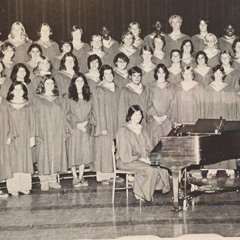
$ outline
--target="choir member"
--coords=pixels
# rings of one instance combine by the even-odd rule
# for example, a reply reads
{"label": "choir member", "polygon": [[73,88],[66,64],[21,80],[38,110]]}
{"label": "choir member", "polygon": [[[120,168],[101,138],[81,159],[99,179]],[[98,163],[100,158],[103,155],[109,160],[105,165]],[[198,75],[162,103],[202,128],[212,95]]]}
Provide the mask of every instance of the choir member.
{"label": "choir member", "polygon": [[204,87],[208,85],[211,81],[212,83],[212,69],[207,65],[208,61],[208,58],[205,52],[201,51],[200,51],[196,53],[195,60],[197,65],[196,66],[194,69],[195,79],[198,82]]}
{"label": "choir member", "polygon": [[142,38],[140,36],[141,32],[141,28],[139,23],[137,22],[131,22],[128,27],[128,31],[132,32],[134,36],[134,39],[133,46],[139,49],[141,49],[142,45],[143,47],[144,42]]}
{"label": "choir member", "polygon": [[8,39],[5,41],[10,43],[14,46],[15,50],[15,53],[13,59],[14,62],[18,63],[22,62],[26,62],[28,59],[27,51],[32,41],[30,40],[29,40],[24,27],[22,23],[20,22],[14,22],[11,27],[10,34],[8,35]]}
{"label": "choir member", "polygon": [[208,33],[205,37],[205,43],[206,45],[203,51],[207,54],[208,60],[208,65],[211,67],[213,67],[219,64],[219,60],[220,50],[219,50],[217,45],[218,41],[216,36],[213,34],[212,33]]}
{"label": "choir member", "polygon": [[80,27],[76,25],[73,25],[71,29],[71,41],[73,45],[73,54],[77,57],[78,63],[79,68],[80,72],[86,73],[88,69],[85,60],[86,57],[87,59],[87,52],[91,51],[90,50],[90,46],[89,44],[82,41],[83,29]]}
{"label": "choir member", "polygon": [[4,70],[5,69],[4,65],[2,61],[0,61],[0,96],[4,98],[6,98],[10,85],[11,87],[11,82],[9,78],[7,78],[5,73]]}
{"label": "choir member", "polygon": [[200,30],[199,34],[194,35],[191,39],[194,46],[195,53],[197,53],[199,51],[203,51],[203,50],[205,47],[205,37],[208,33],[208,29],[209,21],[205,19],[201,19],[200,21],[199,19],[199,30]]}
{"label": "choir member", "polygon": [[11,170],[13,174],[12,178],[7,179],[6,183],[8,192],[14,196],[18,196],[20,192],[24,194],[29,194],[32,187],[32,181],[31,174],[33,174],[33,164],[32,153],[31,149],[35,144],[35,121],[34,106],[32,102],[28,100],[28,91],[26,85],[22,82],[16,81],[10,86],[8,94],[6,98],[9,104],[9,110],[11,114],[13,121],[14,127],[16,128],[17,134],[15,138],[11,138],[10,149],[10,156],[12,156],[10,166],[11,164]]}
{"label": "choir member", "polygon": [[10,77],[12,69],[15,63],[13,59],[15,53],[15,49],[13,45],[9,42],[5,42],[1,47],[2,57],[2,61],[4,65],[5,69],[5,73],[7,77]]}
{"label": "choir member", "polygon": [[[70,136],[67,141],[68,168],[70,166],[73,176],[73,186],[77,188],[84,186],[88,186],[88,182],[84,178],[83,176],[85,165],[92,162],[90,155],[90,151],[92,150],[91,133],[91,126],[94,122],[93,113],[93,104],[89,86],[85,77],[82,73],[77,73],[72,79],[68,91],[68,108],[67,119],[69,123],[70,127]],[[77,175],[76,168],[78,168],[79,175]]]}
{"label": "choir member", "polygon": [[58,43],[52,40],[50,37],[53,33],[53,32],[49,24],[47,23],[42,23],[38,32],[39,39],[35,42],[41,46],[43,54],[43,56],[47,57],[51,62],[53,61],[54,57],[58,56],[60,54],[59,47]]}
{"label": "choir member", "polygon": [[236,38],[233,43],[232,45],[233,53],[234,51],[233,60],[233,67],[239,71],[240,67],[240,38]]}
{"label": "choir member", "polygon": [[118,84],[119,89],[121,89],[128,83],[129,83],[128,75],[127,66],[129,62],[129,59],[126,54],[122,53],[118,53],[114,58],[114,63],[116,67],[112,70],[114,70],[114,76],[115,74],[114,81],[117,86]]}
{"label": "choir member", "polygon": [[117,85],[113,83],[114,77],[114,73],[112,68],[108,65],[103,65],[100,70],[100,78],[101,82],[96,86],[93,96],[94,104],[94,111],[96,115],[96,127],[94,135],[93,160],[94,158],[93,167],[92,165],[93,170],[97,172],[97,181],[100,182],[101,181],[103,185],[109,184],[109,180],[113,177],[112,150],[112,143],[116,136],[117,131],[118,127],[118,116],[117,112],[119,100],[120,90]]}
{"label": "choir member", "polygon": [[166,44],[165,48],[167,53],[170,54],[173,49],[178,49],[180,50],[181,45],[184,40],[189,39],[189,36],[186,35],[181,32],[181,26],[183,21],[181,16],[177,15],[172,15],[169,19],[169,23],[172,28],[172,32],[169,34],[165,35]]}
{"label": "choir member", "polygon": [[55,76],[58,88],[59,88],[59,92],[61,96],[65,96],[67,94],[70,83],[73,76],[79,71],[77,58],[70,52],[67,52],[63,57],[60,62],[60,65],[58,73]]}
{"label": "choir member", "polygon": [[183,67],[187,66],[191,66],[193,69],[196,65],[195,59],[193,55],[194,51],[194,47],[192,41],[189,39],[182,41],[181,49],[180,47],[182,53],[181,66]]}
{"label": "choir member", "polygon": [[181,63],[182,53],[181,51],[177,49],[173,49],[170,54],[171,65],[168,67],[169,75],[169,82],[176,84],[182,80],[181,75],[182,70]]}
{"label": "choir member", "polygon": [[65,101],[59,96],[59,92],[54,78],[50,75],[45,75],[39,85],[36,92],[37,96],[35,100],[36,124],[36,146],[37,150],[36,153],[38,172],[42,191],[47,191],[51,188],[56,189],[60,189],[61,185],[57,181],[57,172],[67,172],[67,166],[66,140],[69,136],[69,133],[67,125]]}
{"label": "choir member", "polygon": [[124,170],[133,171],[135,174],[133,188],[135,198],[148,201],[152,201],[155,190],[162,190],[162,193],[166,193],[170,191],[170,188],[168,172],[167,170],[159,167],[155,167],[151,166],[151,162],[149,158],[150,153],[153,147],[151,143],[148,135],[146,130],[142,124],[141,126],[141,122],[143,118],[143,113],[139,105],[132,105],[127,111],[125,124],[120,127],[117,133],[116,143],[117,147],[117,167]]}
{"label": "choir member", "polygon": [[154,77],[155,81],[150,85],[150,98],[149,102],[150,102],[147,113],[148,131],[150,138],[151,142],[155,147],[160,140],[160,136],[165,136],[169,133],[172,128],[174,108],[175,104],[175,89],[174,84],[168,82],[169,73],[166,66],[163,64],[158,64],[154,71]]}

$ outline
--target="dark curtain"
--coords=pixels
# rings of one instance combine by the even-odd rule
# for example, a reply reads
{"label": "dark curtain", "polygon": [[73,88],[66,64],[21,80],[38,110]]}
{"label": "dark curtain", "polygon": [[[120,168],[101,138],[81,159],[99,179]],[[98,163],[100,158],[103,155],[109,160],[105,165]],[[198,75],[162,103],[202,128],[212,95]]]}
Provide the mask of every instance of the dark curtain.
{"label": "dark curtain", "polygon": [[[48,22],[53,30],[53,39],[58,42],[69,37],[70,26],[77,24],[81,26],[84,31],[83,40],[89,42],[90,36],[99,32],[100,28],[104,25],[108,26],[112,33],[112,36],[120,41],[122,32],[126,30],[128,25],[132,21],[138,21],[142,28],[142,36],[146,35],[152,31],[152,23],[159,19],[162,23],[167,34],[170,30],[168,22],[169,16],[173,14],[180,14],[183,18],[183,22],[182,31],[187,34],[192,35],[198,32],[198,20],[201,18],[206,18],[210,20],[209,31],[214,33],[219,37],[224,34],[223,30],[226,24],[230,22],[236,25],[240,22],[240,0],[0,0],[0,22],[1,40],[5,40],[9,33],[11,25],[14,21],[19,21],[23,23],[25,27],[30,39],[37,40],[37,32],[42,22]],[[239,33],[238,26],[236,26],[237,34]]]}

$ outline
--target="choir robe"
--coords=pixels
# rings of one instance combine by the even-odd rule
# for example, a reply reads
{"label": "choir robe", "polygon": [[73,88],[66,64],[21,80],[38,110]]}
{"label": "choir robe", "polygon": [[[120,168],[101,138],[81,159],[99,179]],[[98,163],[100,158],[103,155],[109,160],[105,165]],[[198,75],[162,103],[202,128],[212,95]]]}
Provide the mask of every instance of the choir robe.
{"label": "choir robe", "polygon": [[208,63],[207,63],[209,67],[213,68],[214,67],[219,64],[220,52],[219,50],[218,53],[214,54],[216,55],[210,56],[206,53],[208,57]]}
{"label": "choir robe", "polygon": [[126,117],[129,107],[131,107],[133,105],[139,105],[141,108],[143,112],[143,117],[144,115],[143,122],[142,120],[143,125],[146,125],[146,117],[148,104],[149,98],[149,87],[147,87],[143,85],[143,90],[141,94],[136,93],[135,91],[126,86],[123,87],[122,90],[119,101],[118,112],[118,125],[120,126],[126,122]]}
{"label": "choir robe", "polygon": [[211,68],[209,68],[209,71],[204,74],[197,70],[199,69],[195,68],[194,69],[195,81],[199,82],[204,88],[213,81],[212,78],[213,73]]}
{"label": "choir robe", "polygon": [[5,77],[1,79],[0,77],[0,96],[3,96],[1,97],[6,98],[10,87],[12,83],[10,79],[6,77]]}
{"label": "choir robe", "polygon": [[226,79],[225,77],[224,82],[226,82],[230,84],[237,92],[240,91],[240,87],[239,83],[240,79],[239,74],[239,70],[233,69],[234,70],[226,74]]}
{"label": "choir robe", "polygon": [[[115,91],[113,92],[101,85],[101,83],[96,86],[93,94],[94,106],[94,111],[96,118],[96,126],[94,134],[94,142],[93,151],[92,155],[94,160],[91,169],[94,171],[104,173],[113,173],[112,152],[112,145],[113,141],[116,137],[118,126],[118,115],[117,113],[119,97],[120,93],[120,89],[115,84]],[[102,135],[102,131],[107,130],[107,135]]]}
{"label": "choir robe", "polygon": [[36,125],[36,154],[38,170],[40,176],[47,174],[54,174],[58,172],[67,172],[67,160],[66,145],[66,141],[69,136],[66,115],[66,105],[65,101],[61,97],[57,97],[50,101],[45,96],[38,95],[35,99]]}
{"label": "choir robe", "polygon": [[56,75],[58,71],[61,71],[59,69],[61,60],[63,56],[62,54],[60,55],[59,55],[53,58],[52,63],[53,68],[52,71],[54,77]]}
{"label": "choir robe", "polygon": [[60,71],[59,70],[55,77],[56,82],[59,90],[60,95],[62,96],[66,96],[68,93],[68,89],[71,82],[71,80],[73,76],[72,76],[65,71],[63,70]]}
{"label": "choir robe", "polygon": [[34,76],[33,70],[37,67],[35,66],[33,66],[29,61],[24,63],[28,69],[30,73],[29,79],[30,78],[31,80]]}
{"label": "choir robe", "polygon": [[74,47],[73,46],[73,51],[72,51],[75,56],[76,56],[78,61],[79,71],[83,73],[86,73],[88,70],[85,59],[86,56],[87,58],[87,52],[91,51],[90,50],[90,45],[86,43],[82,42],[81,43],[81,44],[79,48],[78,49]]}
{"label": "choir robe", "polygon": [[154,167],[139,160],[139,158],[145,157],[149,156],[149,154],[153,147],[152,146],[146,130],[145,131],[144,127],[139,135],[132,131],[124,124],[118,131],[116,140],[117,146],[117,157],[116,155],[117,163],[117,167],[120,169],[132,171],[135,173],[134,181],[133,186],[133,192],[147,201],[151,201],[155,190],[162,190],[162,194],[170,191],[170,187],[168,174],[168,170],[158,167]]}
{"label": "choir robe", "polygon": [[[151,47],[153,49],[154,49],[153,42],[154,37],[158,34],[154,32],[153,32],[149,34],[144,37],[144,41],[143,45],[147,45]],[[164,37],[165,37],[165,34],[163,33],[159,34]]]}
{"label": "choir robe", "polygon": [[99,77],[94,78],[87,73],[86,72],[85,76],[87,80],[88,84],[90,88],[90,92],[91,90],[92,94],[95,88],[101,81]]}
{"label": "choir robe", "polygon": [[34,107],[33,102],[26,101],[19,109],[13,106],[18,106],[18,104],[8,103],[9,110],[11,114],[13,120],[14,126],[17,132],[17,136],[14,138],[9,146],[10,146],[11,164],[12,173],[28,173],[32,174],[34,172],[33,165],[33,157],[32,150],[30,146],[30,138],[35,138],[35,111]]}
{"label": "choir robe", "polygon": [[142,66],[142,64],[140,64],[139,67],[142,71],[142,78],[141,83],[146,86],[151,83],[155,81],[154,74],[155,69],[156,65],[154,63],[153,66],[149,69],[148,69]]}
{"label": "choir robe", "polygon": [[9,39],[5,41],[10,43],[14,46],[15,52],[13,57],[13,61],[16,63],[23,63],[29,60],[29,57],[27,52],[30,45],[31,45],[32,41],[30,40],[23,41],[21,44],[17,45],[16,44],[15,42],[10,39]]}
{"label": "choir robe", "polygon": [[[168,82],[166,82],[166,84],[164,88],[160,88],[156,83],[152,83],[150,86],[150,98],[149,102],[150,102],[147,113],[148,132],[152,145],[155,146],[160,140],[160,136],[165,136],[169,133],[172,128],[173,119],[174,115],[173,114],[176,109],[173,108],[176,106],[176,92],[174,84],[172,84]],[[161,117],[165,115],[167,115],[167,119],[160,125],[159,126],[153,117],[154,116],[156,116]]]}
{"label": "choir robe", "polygon": [[118,86],[121,91],[122,89],[126,84],[130,82],[130,79],[128,78],[128,74],[124,76],[125,75],[123,75],[118,71],[116,70],[118,69],[114,69],[114,83]]}
{"label": "choir robe", "polygon": [[185,40],[190,39],[190,37],[184,34],[181,35],[183,36],[175,40],[173,39],[172,38],[168,33],[166,36],[165,34],[165,38],[166,44],[164,48],[166,52],[166,53],[170,55],[170,54],[173,49],[177,49],[180,50],[182,43]]}
{"label": "choir robe", "polygon": [[232,66],[237,70],[239,71],[240,69],[240,59],[234,59]]}
{"label": "choir robe", "polygon": [[60,52],[58,43],[50,39],[48,42],[44,42],[40,39],[35,42],[35,43],[39,44],[41,47],[43,53],[42,55],[46,57],[52,62],[54,58],[55,57],[61,54],[60,53]]}
{"label": "choir robe", "polygon": [[[92,124],[94,124],[93,107],[93,102],[91,97],[89,101],[81,99],[77,102],[71,99],[67,99],[67,120],[69,124],[69,132],[71,136],[67,140],[67,144],[68,166],[69,168],[78,165],[78,166],[84,164],[88,164],[93,161],[90,156],[90,151],[92,151],[92,138],[90,134],[92,128]],[[77,124],[87,121],[89,122],[86,126],[87,130],[85,133],[77,128]]]}
{"label": "choir robe", "polygon": [[176,73],[171,72],[169,68],[168,67],[169,72],[169,76],[168,81],[171,83],[176,84],[182,81],[181,72],[181,71],[175,74]]}
{"label": "choir robe", "polygon": [[234,56],[234,52],[232,48],[232,45],[234,41],[237,37],[236,36],[233,38],[229,39],[225,36],[222,37],[218,39],[218,44],[221,51],[226,51],[230,52],[231,56]]}
{"label": "choir robe", "polygon": [[140,38],[137,39],[136,38],[133,44],[133,46],[140,50],[141,50],[141,49],[145,44],[144,45],[144,40]]}
{"label": "choir robe", "polygon": [[112,39],[111,40],[111,41],[104,45],[103,43],[103,51],[112,57],[111,58],[112,60],[115,56],[115,54],[118,48],[119,48],[119,44],[116,40]]}
{"label": "choir robe", "polygon": [[200,35],[198,34],[193,36],[192,35],[191,40],[192,41],[194,48],[194,52],[197,53],[199,51],[203,51],[203,49],[204,49],[206,45],[203,38],[199,37]]}
{"label": "choir robe", "polygon": [[[233,87],[229,84],[226,87],[219,91],[216,91],[210,84],[205,88],[204,97],[204,102],[205,118],[213,118],[217,119],[221,117],[224,119],[231,121],[232,120],[239,120],[238,112],[239,113],[238,97]],[[204,166],[209,169],[236,169],[236,159],[232,159],[230,160],[222,161],[218,163],[209,165]]]}
{"label": "choir robe", "polygon": [[181,62],[181,67],[183,68],[187,66],[189,66],[193,68],[197,66],[195,65],[197,65],[194,57],[192,57],[186,61],[185,62],[183,58]]}
{"label": "choir robe", "polygon": [[156,65],[160,64],[164,64],[166,67],[170,67],[171,63],[171,61],[169,55],[165,54],[163,58],[161,59],[160,59],[156,56],[153,55],[152,60],[152,62],[156,64]]}
{"label": "choir robe", "polygon": [[9,78],[10,78],[13,66],[17,63],[15,62],[10,63],[12,64],[7,64],[3,62],[5,68],[4,71],[5,75]]}
{"label": "choir robe", "polygon": [[3,98],[0,97],[0,130],[1,128],[0,140],[1,144],[0,145],[0,181],[8,179],[13,177],[13,176],[10,163],[12,163],[12,156],[10,153],[10,147],[7,143],[7,139],[10,138],[13,140],[17,135],[16,130],[15,130],[13,121],[12,116],[10,113],[9,108],[7,101]]}
{"label": "choir robe", "polygon": [[194,87],[188,90],[184,90],[182,86],[182,82],[179,82],[176,86],[176,105],[175,107],[176,111],[174,114],[174,119],[175,117],[177,123],[195,123],[199,118],[203,118],[204,117],[203,106],[203,87],[199,84],[198,84]]}

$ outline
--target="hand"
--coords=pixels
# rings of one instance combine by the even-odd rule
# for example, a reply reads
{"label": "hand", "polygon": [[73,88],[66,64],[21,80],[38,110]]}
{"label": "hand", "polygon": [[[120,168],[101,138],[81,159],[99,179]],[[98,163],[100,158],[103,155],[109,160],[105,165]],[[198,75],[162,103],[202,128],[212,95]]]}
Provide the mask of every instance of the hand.
{"label": "hand", "polygon": [[7,145],[11,144],[11,140],[12,142],[11,138],[8,138],[6,144],[7,142]]}
{"label": "hand", "polygon": [[30,139],[30,147],[36,146],[35,145],[35,139],[36,138],[32,137]]}
{"label": "hand", "polygon": [[107,135],[108,134],[107,130],[103,130],[102,133],[102,135]]}

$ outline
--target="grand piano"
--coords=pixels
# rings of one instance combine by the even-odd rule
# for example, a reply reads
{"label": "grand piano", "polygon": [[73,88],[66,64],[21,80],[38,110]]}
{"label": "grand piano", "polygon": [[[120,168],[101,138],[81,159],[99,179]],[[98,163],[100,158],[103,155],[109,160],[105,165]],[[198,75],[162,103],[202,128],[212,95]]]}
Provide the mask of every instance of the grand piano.
{"label": "grand piano", "polygon": [[151,165],[160,165],[171,170],[173,183],[173,211],[179,211],[183,208],[179,204],[179,176],[181,176],[180,172],[185,168],[191,165],[200,165],[204,166],[226,160],[240,158],[240,121],[228,121],[221,119],[200,119],[194,124],[182,124],[174,127],[166,137],[161,137],[159,142],[150,153]]}

